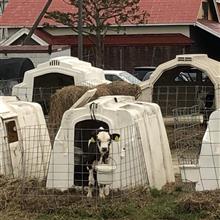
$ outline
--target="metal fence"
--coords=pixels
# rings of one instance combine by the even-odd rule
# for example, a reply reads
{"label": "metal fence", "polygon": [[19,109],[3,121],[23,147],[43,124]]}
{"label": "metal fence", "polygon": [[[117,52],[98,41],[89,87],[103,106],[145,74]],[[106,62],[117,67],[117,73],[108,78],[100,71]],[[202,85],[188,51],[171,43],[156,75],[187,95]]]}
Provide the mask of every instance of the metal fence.
{"label": "metal fence", "polygon": [[[64,129],[59,131],[69,135],[60,137],[59,134],[55,140],[50,140],[50,136],[54,137],[56,135],[48,133],[48,129],[44,126],[34,126],[20,129],[17,132],[17,136],[11,133],[6,137],[2,135],[0,138],[0,163],[1,179],[4,175],[8,180],[12,180],[18,184],[19,182],[20,196],[22,199],[22,204],[30,203],[35,200],[40,206],[44,201],[49,205],[58,207],[67,206],[71,203],[84,200],[87,201],[89,174],[88,166],[95,166],[88,163],[88,157],[94,156],[96,158],[100,152],[88,153],[88,143],[90,135],[95,130],[89,129]],[[134,125],[129,127],[109,132],[112,133],[119,133],[121,137],[119,142],[112,142],[106,164],[111,170],[106,172],[98,169],[94,170],[94,180],[93,193],[94,205],[100,200],[100,184],[104,186],[104,193],[108,199],[121,198],[131,193],[141,187],[146,187],[148,184],[148,178],[145,160],[143,155],[143,148],[137,127]],[[53,199],[54,204],[50,204]]]}
{"label": "metal fence", "polygon": [[203,136],[206,128],[206,124],[204,120],[204,116],[201,112],[199,106],[194,106],[190,107],[178,108],[173,110],[174,120],[174,132],[175,146],[179,155],[184,158],[184,154],[188,153],[192,155],[192,153],[198,154],[200,150],[202,139]]}
{"label": "metal fence", "polygon": [[[22,85],[24,86],[15,87],[13,90],[13,95],[17,96],[20,100],[25,101],[27,101],[36,102],[40,104],[42,108],[45,115],[48,115],[50,108],[51,96],[55,94],[57,90],[64,88],[64,85],[57,86],[53,86],[31,87],[26,86]],[[78,82],[78,86],[83,86],[91,88],[93,88],[98,85],[99,80],[93,80],[91,81],[86,81]],[[4,90],[7,90],[7,87],[4,87]],[[10,91],[11,93],[12,89],[12,87]],[[6,93],[2,95],[7,95]]]}
{"label": "metal fence", "polygon": [[173,110],[177,108],[181,108],[190,107],[197,105],[199,106],[200,111],[204,111],[207,109],[214,109],[215,107],[214,92],[214,87],[210,86],[154,86],[153,91],[153,96],[152,98],[153,102],[158,104],[164,117],[173,115]]}
{"label": "metal fence", "polygon": [[219,111],[215,111],[212,115],[209,111],[209,116],[208,121],[204,121],[204,115],[201,114],[198,106],[194,106],[190,108],[183,108],[175,109],[174,112],[175,123],[174,132],[176,148],[178,160],[179,169],[181,176],[183,182],[194,183],[195,189],[199,191],[206,190],[211,190],[220,189],[220,122],[220,116]]}

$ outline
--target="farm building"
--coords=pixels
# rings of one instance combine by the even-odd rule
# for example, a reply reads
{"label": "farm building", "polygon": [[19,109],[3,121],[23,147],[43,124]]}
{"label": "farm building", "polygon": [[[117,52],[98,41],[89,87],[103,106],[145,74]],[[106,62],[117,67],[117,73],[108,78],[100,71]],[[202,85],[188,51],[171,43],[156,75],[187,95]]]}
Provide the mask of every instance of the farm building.
{"label": "farm building", "polygon": [[47,168],[51,146],[49,137],[43,113],[41,108],[39,104],[21,101],[19,101],[16,97],[10,96],[4,96],[0,98],[0,173],[13,178],[20,178],[31,177],[44,178],[47,173]]}
{"label": "farm building", "polygon": [[[219,59],[219,50],[215,49],[219,42],[219,38],[220,34],[219,29],[219,11],[216,0],[162,0],[164,1],[141,0],[139,4],[140,11],[146,11],[149,15],[147,22],[142,24],[135,22],[122,24],[119,29],[113,18],[110,22],[111,27],[107,33],[104,42],[104,65],[106,69],[122,69],[131,72],[135,66],[155,66],[174,58],[177,54],[194,53],[207,53],[212,59]],[[41,50],[49,45],[53,47],[65,45],[70,46],[69,55],[76,56],[78,44],[77,37],[77,33],[73,31],[71,27],[55,22],[44,17],[39,24],[32,37],[25,46],[20,46],[29,32],[29,30],[33,25],[45,5],[46,0],[38,0],[36,3],[31,0],[22,1],[18,0],[10,0],[4,9],[0,21],[0,40],[1,38],[0,56],[11,56],[10,51],[14,48],[21,51],[19,55],[25,55],[28,51],[24,52],[27,45],[30,56],[33,61],[45,60],[45,56],[50,57],[47,51],[31,53],[31,48],[37,47]],[[83,59],[94,64],[96,61],[94,50],[94,43],[85,33],[84,40]],[[55,11],[70,12],[77,10],[65,1],[53,0],[47,12]],[[88,31],[85,23],[86,32]]]}
{"label": "farm building", "polygon": [[76,186],[83,186],[88,184],[88,172],[86,168],[86,162],[85,158],[88,151],[88,142],[93,131],[101,127],[110,132],[110,133],[120,133],[120,142],[112,142],[109,157],[110,157],[109,164],[115,166],[115,170],[111,173],[111,189],[130,189],[139,186],[144,186],[148,185],[159,189],[168,182],[174,182],[174,176],[169,146],[166,132],[159,106],[157,104],[135,101],[133,96],[103,96],[83,106],[79,103],[65,112],[63,116],[60,128],[55,139],[49,165],[47,184],[47,188],[56,188],[64,190]]}

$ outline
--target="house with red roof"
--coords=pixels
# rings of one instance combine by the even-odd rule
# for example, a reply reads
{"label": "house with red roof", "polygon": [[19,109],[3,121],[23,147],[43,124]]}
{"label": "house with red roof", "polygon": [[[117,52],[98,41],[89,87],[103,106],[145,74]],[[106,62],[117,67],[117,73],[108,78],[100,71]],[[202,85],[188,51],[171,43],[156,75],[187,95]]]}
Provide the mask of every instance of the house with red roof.
{"label": "house with red roof", "polygon": [[[121,26],[120,31],[108,31],[104,44],[105,48],[105,59],[104,67],[107,69],[124,69],[130,71],[136,66],[146,66],[157,65],[173,58],[178,54],[191,53],[206,53],[212,58],[220,60],[220,51],[216,49],[220,39],[220,17],[218,0],[140,0],[140,8],[147,11],[149,15],[147,24],[125,24]],[[0,55],[8,56],[15,51],[25,55],[23,50],[21,44],[46,4],[47,0],[9,0],[0,17]],[[26,46],[26,50],[32,50],[33,46],[38,47],[46,48],[48,53],[51,48],[64,45],[71,47],[71,56],[77,56],[77,34],[71,28],[47,19],[43,18]],[[48,11],[60,10],[58,11],[70,12],[76,9],[62,0],[53,0]],[[84,60],[94,63],[93,45],[86,36],[84,39]]]}

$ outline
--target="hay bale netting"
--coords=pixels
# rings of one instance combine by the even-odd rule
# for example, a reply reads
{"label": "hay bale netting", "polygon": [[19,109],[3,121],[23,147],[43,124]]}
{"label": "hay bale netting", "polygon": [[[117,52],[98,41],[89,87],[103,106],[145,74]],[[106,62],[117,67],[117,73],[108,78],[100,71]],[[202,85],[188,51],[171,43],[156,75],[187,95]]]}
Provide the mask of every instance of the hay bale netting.
{"label": "hay bale netting", "polygon": [[[67,86],[57,91],[51,98],[49,117],[48,122],[50,126],[50,127],[55,128],[55,129],[59,127],[64,113],[67,110],[90,88],[83,86]],[[141,92],[141,88],[137,85],[131,84],[125,82],[119,81],[118,81],[108,84],[103,84],[96,87],[97,91],[93,98],[90,100],[94,100],[101,96],[116,95],[126,95],[133,96],[137,99]]]}

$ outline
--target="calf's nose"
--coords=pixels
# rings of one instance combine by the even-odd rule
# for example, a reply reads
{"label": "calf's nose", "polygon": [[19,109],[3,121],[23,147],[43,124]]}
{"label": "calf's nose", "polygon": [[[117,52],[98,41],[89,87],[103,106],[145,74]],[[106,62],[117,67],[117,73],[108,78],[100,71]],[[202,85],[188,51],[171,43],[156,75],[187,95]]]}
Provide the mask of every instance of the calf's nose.
{"label": "calf's nose", "polygon": [[102,148],[102,152],[107,152],[107,148]]}

